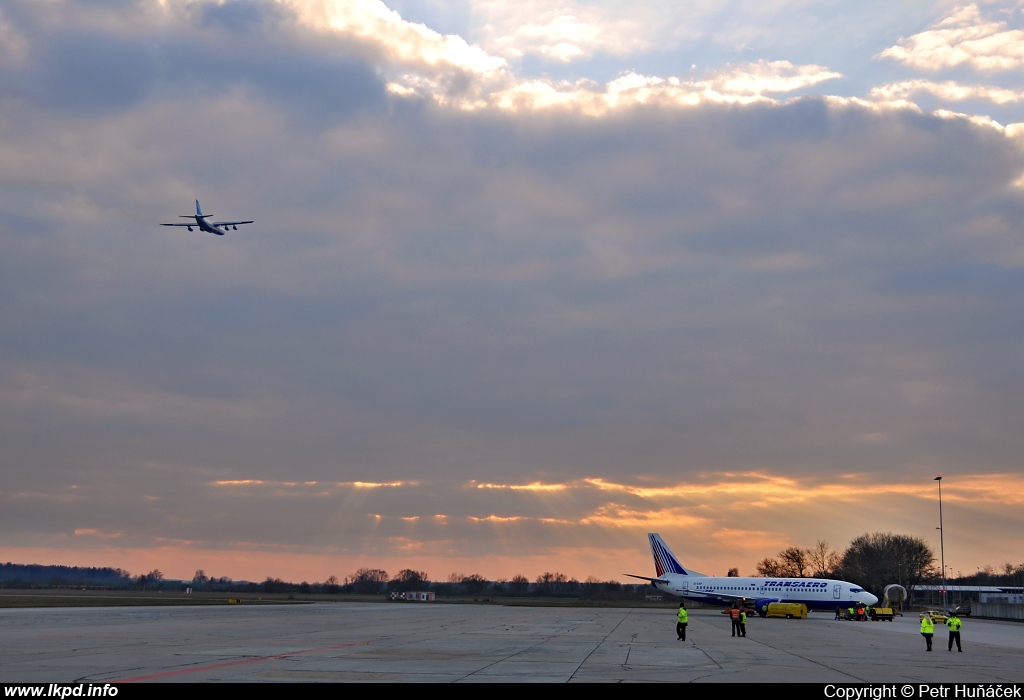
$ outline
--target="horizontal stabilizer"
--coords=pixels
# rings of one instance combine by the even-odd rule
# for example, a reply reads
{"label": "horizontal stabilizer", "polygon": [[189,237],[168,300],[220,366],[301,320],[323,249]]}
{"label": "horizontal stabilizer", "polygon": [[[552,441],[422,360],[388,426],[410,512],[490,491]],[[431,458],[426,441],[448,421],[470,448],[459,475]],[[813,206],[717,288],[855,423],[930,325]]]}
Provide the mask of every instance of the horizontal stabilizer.
{"label": "horizontal stabilizer", "polygon": [[667,579],[655,577],[651,577],[638,575],[626,574],[622,574],[629,577],[631,577],[646,580],[652,583],[659,583],[668,584],[669,582]]}

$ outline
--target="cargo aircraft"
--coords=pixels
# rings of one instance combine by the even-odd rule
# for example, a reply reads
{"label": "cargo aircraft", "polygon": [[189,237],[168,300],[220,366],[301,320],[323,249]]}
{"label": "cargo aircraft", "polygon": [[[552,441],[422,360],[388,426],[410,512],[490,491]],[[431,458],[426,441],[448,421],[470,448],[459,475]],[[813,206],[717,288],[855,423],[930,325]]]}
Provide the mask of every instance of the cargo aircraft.
{"label": "cargo aircraft", "polygon": [[672,595],[705,603],[722,605],[743,602],[753,604],[755,610],[764,617],[768,603],[803,603],[810,610],[833,610],[861,604],[873,607],[879,599],[856,584],[837,580],[813,578],[796,578],[712,577],[684,568],[657,532],[648,534],[657,577],[624,574],[631,577],[647,580],[658,589]]}
{"label": "cargo aircraft", "polygon": [[193,215],[181,215],[180,218],[186,218],[195,219],[194,223],[167,223],[161,224],[162,226],[187,227],[190,232],[196,227],[205,232],[222,236],[228,229],[237,230],[238,225],[253,223],[253,220],[243,221],[223,221],[207,222],[206,219],[213,215],[202,213],[200,204],[198,198],[195,203],[197,212]]}

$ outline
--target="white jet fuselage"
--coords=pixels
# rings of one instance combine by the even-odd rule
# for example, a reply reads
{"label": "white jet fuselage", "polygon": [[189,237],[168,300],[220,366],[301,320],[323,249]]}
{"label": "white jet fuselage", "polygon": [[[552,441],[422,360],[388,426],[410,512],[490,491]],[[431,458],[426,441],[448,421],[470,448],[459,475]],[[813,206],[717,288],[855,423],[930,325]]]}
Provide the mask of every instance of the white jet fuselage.
{"label": "white jet fuselage", "polygon": [[751,602],[762,599],[791,603],[803,603],[810,609],[832,609],[858,603],[871,606],[878,602],[878,598],[855,584],[831,579],[793,578],[719,577],[666,573],[651,582],[660,590],[669,594],[705,603],[720,604],[724,601],[746,599]]}

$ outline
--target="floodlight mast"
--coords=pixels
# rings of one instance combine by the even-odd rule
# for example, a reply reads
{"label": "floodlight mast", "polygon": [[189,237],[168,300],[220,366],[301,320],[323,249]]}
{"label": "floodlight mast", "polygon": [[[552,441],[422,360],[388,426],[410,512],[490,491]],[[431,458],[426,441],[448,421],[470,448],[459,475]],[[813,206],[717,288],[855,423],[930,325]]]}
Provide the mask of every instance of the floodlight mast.
{"label": "floodlight mast", "polygon": [[942,475],[941,474],[932,479],[938,482],[938,489],[939,511],[940,524],[938,528],[940,532],[940,561],[942,568],[942,600],[944,613],[948,609],[947,600],[946,573],[944,561],[944,537],[942,515],[941,486]]}

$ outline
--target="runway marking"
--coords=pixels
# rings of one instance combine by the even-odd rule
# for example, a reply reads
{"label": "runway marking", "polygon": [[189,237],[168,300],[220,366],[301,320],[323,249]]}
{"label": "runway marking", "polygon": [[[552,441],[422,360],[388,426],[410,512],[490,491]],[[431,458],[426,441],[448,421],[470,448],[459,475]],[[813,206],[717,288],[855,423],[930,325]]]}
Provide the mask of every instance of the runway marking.
{"label": "runway marking", "polygon": [[141,676],[109,681],[113,683],[126,683],[150,680],[178,675],[218,669],[276,659],[281,659],[299,655],[340,649],[363,645],[370,645],[368,641],[347,644],[296,651],[274,655],[250,658],[233,661],[162,672]]}
{"label": "runway marking", "polygon": [[[623,617],[619,621],[590,651],[582,661],[578,664],[576,668],[570,676],[567,682],[572,680],[586,662],[609,638],[623,623],[632,613],[634,611],[630,608]],[[628,651],[627,653],[627,662],[628,660]],[[621,665],[625,667],[625,663]]]}

